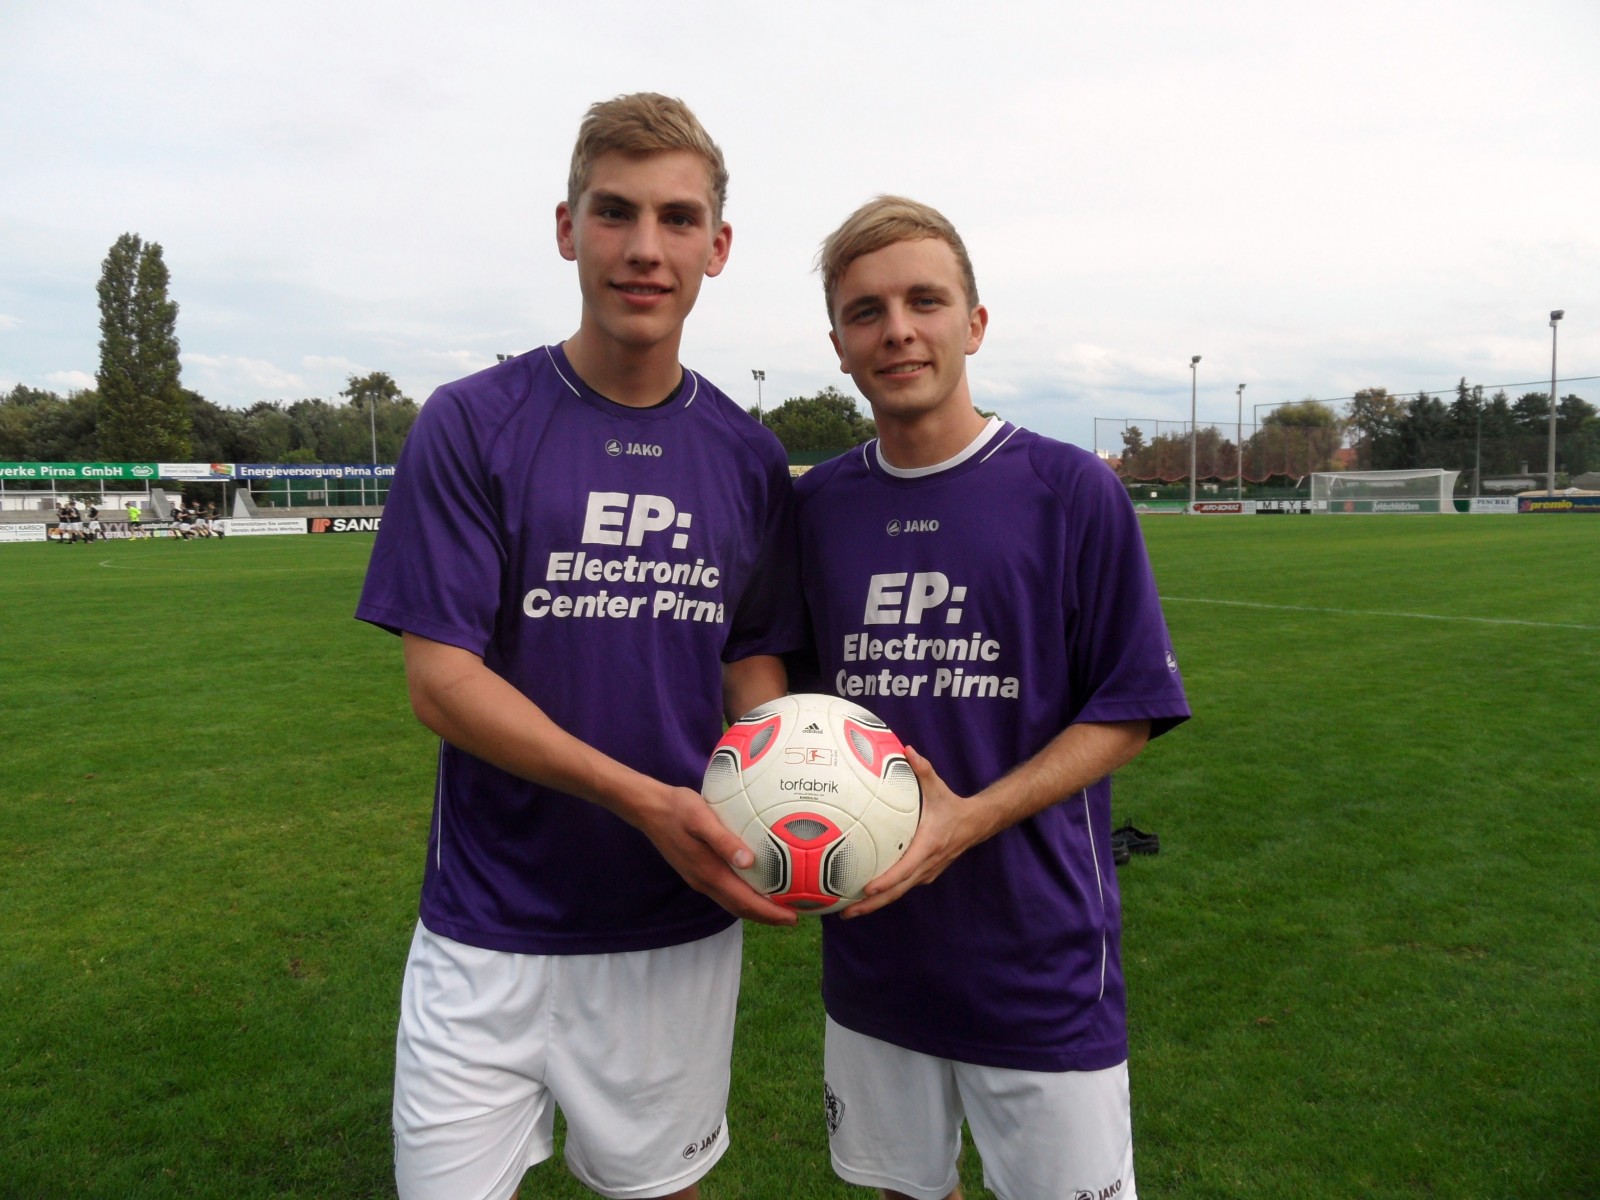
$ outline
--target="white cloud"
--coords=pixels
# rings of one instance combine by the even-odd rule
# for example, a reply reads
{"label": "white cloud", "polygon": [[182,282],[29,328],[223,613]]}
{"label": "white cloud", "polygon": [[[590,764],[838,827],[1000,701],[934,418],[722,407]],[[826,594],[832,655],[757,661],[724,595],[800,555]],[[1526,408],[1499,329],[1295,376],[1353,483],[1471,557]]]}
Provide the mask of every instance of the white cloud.
{"label": "white cloud", "polygon": [[268,361],[238,356],[185,353],[181,355],[185,385],[206,396],[216,391],[261,393],[263,398],[300,398],[306,384],[302,376]]}
{"label": "white cloud", "polygon": [[1517,8],[1496,0],[1351,0],[1329,9],[1255,0],[1100,6],[1021,0],[980,10],[953,0],[922,0],[911,24],[899,7],[821,0],[802,8],[696,0],[600,22],[583,6],[493,4],[472,22],[450,8],[336,0],[176,8],[149,0],[59,0],[10,13],[0,53],[0,130],[1,331],[7,332],[3,370],[30,384],[97,362],[94,282],[107,248],[124,229],[162,243],[172,275],[187,384],[221,404],[338,395],[350,374],[387,370],[414,398],[495,358],[571,334],[579,317],[571,267],[553,252],[552,217],[577,121],[590,100],[645,87],[685,96],[729,155],[735,247],[727,273],[708,284],[684,340],[684,357],[744,404],[756,402],[750,368],[766,369],[765,402],[848,382],[830,354],[812,257],[823,235],[869,194],[899,189],[941,206],[966,234],[993,321],[972,372],[980,403],[1072,440],[1092,440],[1095,417],[1188,415],[1191,353],[1201,353],[1201,419],[1232,420],[1240,381],[1248,404],[1383,386],[1399,391],[1536,377],[1548,364],[1547,310],[1563,306],[1562,375],[1600,375],[1600,229],[1592,219],[1600,146],[1600,5],[1573,0]]}
{"label": "white cloud", "polygon": [[94,375],[81,371],[54,371],[47,373],[44,377],[47,389],[59,392],[71,392],[92,389],[98,384]]}

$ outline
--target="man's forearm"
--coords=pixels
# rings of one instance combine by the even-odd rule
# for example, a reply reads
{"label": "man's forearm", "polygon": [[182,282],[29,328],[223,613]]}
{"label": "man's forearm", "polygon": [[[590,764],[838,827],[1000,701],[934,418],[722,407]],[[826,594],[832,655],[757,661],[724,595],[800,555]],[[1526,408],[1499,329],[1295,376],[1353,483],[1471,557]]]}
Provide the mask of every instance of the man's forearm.
{"label": "man's forearm", "polygon": [[404,640],[407,679],[413,710],[422,723],[449,743],[510,773],[593,802],[625,816],[623,809],[642,798],[641,793],[663,785],[607,756],[563,730],[534,703],[468,651],[406,633]]}
{"label": "man's forearm", "polygon": [[723,696],[725,717],[731,722],[757,706],[787,694],[787,675],[782,660],[775,656],[757,655],[726,664],[723,668]]}
{"label": "man's forearm", "polygon": [[1149,721],[1130,722],[1072,724],[1035,755],[973,797],[989,826],[985,839],[1090,786],[1132,760],[1149,741]]}

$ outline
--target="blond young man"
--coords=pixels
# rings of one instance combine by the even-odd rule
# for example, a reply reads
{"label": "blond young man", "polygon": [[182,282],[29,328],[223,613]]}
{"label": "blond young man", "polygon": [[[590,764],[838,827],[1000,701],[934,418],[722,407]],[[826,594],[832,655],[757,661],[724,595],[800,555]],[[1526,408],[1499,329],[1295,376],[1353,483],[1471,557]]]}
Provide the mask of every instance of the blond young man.
{"label": "blond young man", "polygon": [[565,1113],[567,1166],[593,1191],[614,1197],[690,1197],[729,1144],[725,1113],[743,917],[783,925],[794,916],[749,889],[729,866],[753,861],[748,848],[721,827],[697,789],[723,720],[786,691],[781,656],[803,640],[793,571],[792,500],[785,457],[775,438],[677,358],[683,327],[704,280],[723,271],[733,234],[722,213],[728,175],[719,149],[680,100],[640,93],[593,105],[583,120],[555,223],[557,250],[576,267],[582,310],[576,334],[439,389],[424,406],[400,456],[357,616],[401,634],[413,710],[442,741],[420,913],[403,987],[394,1104],[397,1185],[405,1200],[502,1200],[515,1194],[525,1169],[553,1154],[552,1114]]}
{"label": "blond young man", "polygon": [[965,366],[988,332],[970,260],[956,229],[933,208],[896,197],[879,197],[856,212],[825,241],[820,261],[835,353],[871,406],[879,438],[806,474],[797,486],[803,583],[822,685],[870,707],[902,736],[923,789],[923,819],[905,857],[868,886],[866,898],[824,924],[825,1070],[831,1157],[841,1178],[915,1200],[957,1197],[962,1119],[970,1125],[988,1186],[1003,1200],[1134,1196],[1118,890],[1110,839],[1110,773],[1189,713],[1132,506],[1118,479],[1091,455],[975,410]]}

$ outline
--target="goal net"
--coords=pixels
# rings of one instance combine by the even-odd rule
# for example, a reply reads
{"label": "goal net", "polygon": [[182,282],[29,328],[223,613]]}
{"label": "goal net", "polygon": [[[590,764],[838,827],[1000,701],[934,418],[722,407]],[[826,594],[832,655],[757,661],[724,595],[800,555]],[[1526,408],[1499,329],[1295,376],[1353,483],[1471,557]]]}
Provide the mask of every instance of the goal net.
{"label": "goal net", "polygon": [[1312,511],[1330,513],[1454,513],[1453,492],[1460,471],[1439,469],[1414,469],[1410,470],[1326,472],[1313,473],[1310,478],[1310,498]]}

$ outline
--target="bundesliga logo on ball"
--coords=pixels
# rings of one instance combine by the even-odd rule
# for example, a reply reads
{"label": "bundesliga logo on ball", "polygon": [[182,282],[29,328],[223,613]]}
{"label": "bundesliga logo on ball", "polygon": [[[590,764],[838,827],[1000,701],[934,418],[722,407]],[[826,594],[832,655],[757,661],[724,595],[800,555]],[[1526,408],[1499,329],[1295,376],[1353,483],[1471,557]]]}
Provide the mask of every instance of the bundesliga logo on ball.
{"label": "bundesliga logo on ball", "polygon": [[755,866],[738,872],[752,887],[778,902],[805,913],[833,912],[862,897],[864,885],[901,858],[917,827],[921,804],[920,788],[899,738],[871,712],[851,702],[824,694],[796,694],[762,705],[734,722],[713,750],[701,790],[720,819],[755,851]]}

